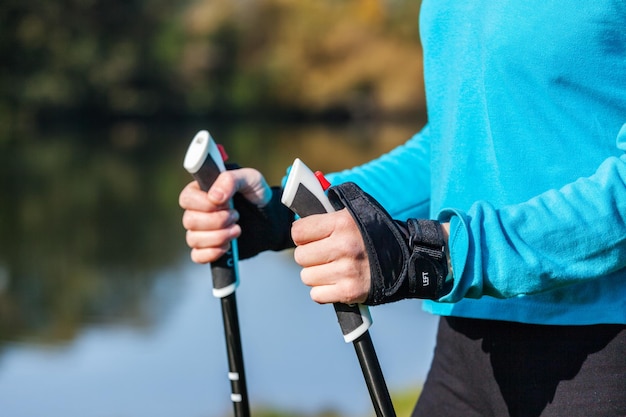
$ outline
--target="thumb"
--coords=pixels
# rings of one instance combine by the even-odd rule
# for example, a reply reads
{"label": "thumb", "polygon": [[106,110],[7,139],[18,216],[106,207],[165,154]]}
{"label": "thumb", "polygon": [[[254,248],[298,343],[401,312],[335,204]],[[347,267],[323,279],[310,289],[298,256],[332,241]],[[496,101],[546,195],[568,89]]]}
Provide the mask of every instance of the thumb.
{"label": "thumb", "polygon": [[264,206],[271,200],[272,192],[263,176],[258,170],[250,168],[242,168],[238,169],[225,171],[220,174],[208,192],[208,198],[215,204],[223,204],[232,198],[237,191],[252,203],[260,207]]}

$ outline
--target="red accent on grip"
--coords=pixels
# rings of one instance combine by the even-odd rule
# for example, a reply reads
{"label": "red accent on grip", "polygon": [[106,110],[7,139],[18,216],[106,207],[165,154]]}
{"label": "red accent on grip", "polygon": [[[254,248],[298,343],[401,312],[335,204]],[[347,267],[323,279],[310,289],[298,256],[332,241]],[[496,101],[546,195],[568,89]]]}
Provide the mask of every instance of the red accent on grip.
{"label": "red accent on grip", "polygon": [[325,178],[324,174],[320,171],[317,171],[314,173],[323,189],[325,191],[331,186],[330,182]]}
{"label": "red accent on grip", "polygon": [[223,145],[219,144],[217,144],[217,147],[219,151],[223,161],[226,162],[229,158],[229,157]]}

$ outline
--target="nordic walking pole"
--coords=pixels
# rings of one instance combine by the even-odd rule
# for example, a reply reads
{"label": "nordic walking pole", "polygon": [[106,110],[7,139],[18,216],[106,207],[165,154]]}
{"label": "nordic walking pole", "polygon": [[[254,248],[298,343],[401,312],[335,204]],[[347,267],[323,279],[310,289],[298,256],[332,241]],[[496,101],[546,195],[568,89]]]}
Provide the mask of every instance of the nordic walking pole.
{"label": "nordic walking pole", "polygon": [[[372,320],[367,306],[359,304],[349,305],[335,302],[334,306],[343,335],[346,343],[353,343],[368,389],[377,417],[395,417],[395,412],[369,332]],[[291,168],[284,189],[281,202],[301,217],[335,211],[327,197],[324,191],[330,185],[320,173],[313,173],[300,159],[296,159]]]}
{"label": "nordic walking pole", "polygon": [[[249,417],[250,414],[243,360],[243,356],[235,291],[239,282],[237,265],[238,257],[236,240],[233,240],[229,251],[219,259],[211,264],[211,268],[213,283],[213,295],[221,300],[221,304],[229,367],[228,377],[231,384],[231,399],[233,403],[235,417]],[[193,177],[198,182],[201,189],[207,191],[221,172],[225,170],[224,162],[225,158],[207,130],[202,130],[195,135],[188,149],[183,163],[184,167]]]}

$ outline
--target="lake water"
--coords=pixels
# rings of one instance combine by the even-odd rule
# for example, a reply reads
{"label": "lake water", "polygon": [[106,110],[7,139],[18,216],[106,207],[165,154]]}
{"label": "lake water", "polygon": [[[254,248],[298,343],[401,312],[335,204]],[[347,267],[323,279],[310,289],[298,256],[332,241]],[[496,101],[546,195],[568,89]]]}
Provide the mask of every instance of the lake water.
{"label": "lake water", "polygon": [[[97,137],[79,133],[58,132],[42,139],[0,142],[0,210],[0,414],[4,417],[138,417],[147,416],[222,417],[232,413],[219,301],[211,296],[210,268],[189,261],[176,196],[188,179],[180,166],[185,148],[198,126],[151,131],[131,126],[118,126]],[[369,416],[371,404],[353,347],[343,341],[333,308],[314,304],[299,279],[299,269],[288,252],[264,254],[240,264],[241,284],[237,292],[250,404],[306,415],[331,410],[350,416]],[[242,164],[259,167],[274,184],[294,157],[302,157],[310,166],[329,171],[359,163],[391,148],[411,135],[411,126],[332,128],[319,126],[279,128],[240,126],[218,129],[216,136]],[[392,391],[421,385],[432,356],[436,319],[422,312],[418,300],[371,308],[374,324],[370,330],[388,385]]]}

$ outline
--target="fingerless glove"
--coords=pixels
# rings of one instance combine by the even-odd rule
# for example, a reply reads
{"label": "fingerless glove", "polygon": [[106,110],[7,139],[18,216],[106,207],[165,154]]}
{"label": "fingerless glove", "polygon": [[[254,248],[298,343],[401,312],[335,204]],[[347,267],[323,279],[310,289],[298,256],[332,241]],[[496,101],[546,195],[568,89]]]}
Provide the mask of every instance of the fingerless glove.
{"label": "fingerless glove", "polygon": [[451,287],[446,281],[448,270],[448,262],[445,250],[445,243],[440,223],[433,220],[424,220],[410,219],[405,222],[394,220],[379,203],[353,183],[345,183],[329,189],[328,196],[335,209],[347,209],[354,219],[362,235],[370,264],[371,280],[371,287],[365,304],[376,305],[395,301],[406,298],[437,299],[449,292]]}
{"label": "fingerless glove", "polygon": [[291,226],[294,220],[294,213],[280,202],[282,191],[280,187],[272,187],[272,198],[268,204],[260,208],[246,199],[243,195],[236,193],[233,198],[234,208],[239,212],[240,218],[238,222],[243,232],[237,240],[240,260],[252,257],[265,250],[279,251],[288,248],[295,247],[290,234]]}

